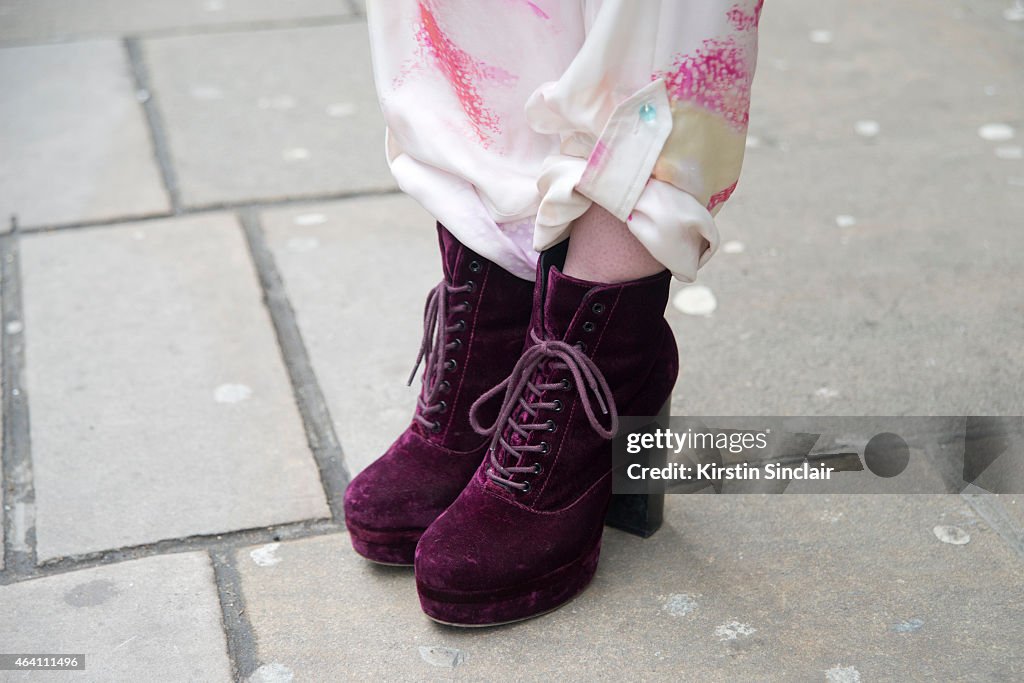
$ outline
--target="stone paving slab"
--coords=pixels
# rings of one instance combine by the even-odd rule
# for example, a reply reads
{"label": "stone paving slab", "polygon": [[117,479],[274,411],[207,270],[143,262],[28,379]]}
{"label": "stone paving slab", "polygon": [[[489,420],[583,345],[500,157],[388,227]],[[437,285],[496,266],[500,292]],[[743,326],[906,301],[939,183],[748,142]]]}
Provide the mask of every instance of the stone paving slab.
{"label": "stone paving slab", "polygon": [[1013,531],[1015,531],[1021,547],[1024,547],[1024,494],[1005,494],[998,497],[1013,523]]}
{"label": "stone paving slab", "polygon": [[0,587],[0,639],[5,653],[85,654],[85,671],[55,673],[0,672],[0,680],[149,681],[227,681],[232,677],[221,625],[221,613],[212,569],[206,553],[186,553],[146,558],[108,566],[96,567]]}
{"label": "stone paving slab", "polygon": [[[738,192],[718,217],[723,240],[734,242],[702,271],[700,281],[717,298],[717,309],[708,316],[669,313],[681,345],[682,373],[675,394],[675,411],[684,414],[769,414],[898,415],[1021,414],[1024,348],[1006,341],[1024,337],[1024,310],[1019,293],[1024,282],[1016,255],[1024,251],[1024,233],[1018,228],[1024,211],[1024,162],[1007,151],[1020,150],[1024,89],[1019,88],[1024,45],[999,15],[1005,7],[997,2],[962,8],[915,1],[904,3],[871,2],[865,7],[835,2],[766,5],[762,19],[761,48],[751,116],[751,142]],[[1016,139],[998,143],[980,137],[980,126],[1001,122],[1017,128]]]}
{"label": "stone paving slab", "polygon": [[107,566],[100,566],[0,587],[0,640],[6,653],[45,653],[85,654],[85,671],[53,673],[1,672],[0,679],[7,681],[38,680],[111,681],[227,681],[231,677],[213,572],[206,553],[184,553],[140,559]]}
{"label": "stone paving slab", "polygon": [[10,215],[16,214],[21,226],[45,225],[158,214],[168,211],[169,204],[155,160],[142,109],[136,98],[123,44],[118,41],[97,41],[71,44],[0,49],[0,150],[0,217],[6,230]]}
{"label": "stone paving slab", "polygon": [[[500,628],[462,630],[433,624],[419,610],[411,569],[376,566],[354,555],[344,534],[240,551],[239,564],[249,617],[254,625],[261,663],[269,670],[294,672],[296,680],[349,678],[507,680],[548,680],[554,671],[564,680],[747,680],[1012,680],[1024,675],[1024,658],[1018,648],[1024,629],[1017,610],[1024,598],[1019,561],[957,496],[670,496],[666,526],[648,541],[607,529],[601,563],[593,585],[572,604],[545,617]],[[971,537],[966,546],[940,542],[932,528],[942,525],[958,526]]]}
{"label": "stone paving slab", "polygon": [[208,534],[330,515],[241,231],[232,215],[223,214],[30,236],[22,239],[27,377],[37,509],[37,537],[39,560],[196,534]]}
{"label": "stone paving slab", "polygon": [[343,0],[198,0],[73,0],[5,0],[0,6],[0,42],[55,40],[94,35],[117,35],[166,30],[194,29],[236,23],[317,18],[338,18],[351,15],[349,4]]}
{"label": "stone paving slab", "polygon": [[342,444],[348,466],[354,474],[373,461],[410,422],[418,388],[405,385],[417,353],[422,333],[422,311],[427,292],[442,278],[434,221],[412,200],[402,195],[340,201],[307,207],[266,211],[263,217],[267,240],[276,260]]}
{"label": "stone paving slab", "polygon": [[[6,492],[6,486],[0,486],[0,570],[4,569],[5,563],[4,553],[1,551],[5,546],[6,520],[8,502]],[[0,400],[0,424],[6,424],[6,418],[3,411],[4,402]],[[2,354],[0,354],[0,377],[3,377],[3,364]],[[6,438],[6,429],[0,437],[0,449],[2,449],[2,440]],[[0,285],[0,296],[3,295],[2,285]],[[2,333],[7,334],[4,330]]]}
{"label": "stone paving slab", "polygon": [[366,27],[360,24],[229,34],[165,38],[143,41],[157,103],[164,120],[184,204],[188,206],[389,189],[395,186],[384,159],[383,126],[370,73]]}

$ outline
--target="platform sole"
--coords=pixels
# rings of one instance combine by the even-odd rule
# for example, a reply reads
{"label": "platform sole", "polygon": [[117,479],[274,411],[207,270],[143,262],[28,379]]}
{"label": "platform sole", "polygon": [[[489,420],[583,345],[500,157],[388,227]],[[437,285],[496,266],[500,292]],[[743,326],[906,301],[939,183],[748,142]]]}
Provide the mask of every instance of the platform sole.
{"label": "platform sole", "polygon": [[365,529],[346,520],[346,524],[352,545],[355,551],[364,558],[378,564],[397,566],[413,566],[416,545],[425,530],[402,530],[390,531]]}
{"label": "platform sole", "polygon": [[479,627],[496,626],[525,620],[542,615],[560,608],[577,596],[589,585],[596,571],[600,552],[600,540],[588,552],[578,559],[551,572],[531,582],[520,589],[503,589],[492,591],[459,591],[432,588],[417,582],[421,606],[424,612],[430,619],[449,626],[466,627]]}

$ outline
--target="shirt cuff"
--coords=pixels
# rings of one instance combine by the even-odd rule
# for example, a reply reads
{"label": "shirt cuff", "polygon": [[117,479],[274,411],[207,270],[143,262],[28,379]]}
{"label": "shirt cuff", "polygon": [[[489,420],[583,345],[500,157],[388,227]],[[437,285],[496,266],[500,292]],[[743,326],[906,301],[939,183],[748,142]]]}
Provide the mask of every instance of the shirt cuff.
{"label": "shirt cuff", "polygon": [[713,216],[703,204],[691,194],[669,183],[652,178],[646,185],[631,214],[627,217],[626,224],[630,231],[655,259],[672,272],[675,277],[684,282],[690,283],[696,279],[697,272],[717,251],[720,240]]}
{"label": "shirt cuff", "polygon": [[[585,132],[565,136],[560,152],[546,160],[538,181],[541,199],[538,211],[534,245],[539,251],[564,239],[572,221],[581,216],[594,201],[622,221],[626,221],[644,190],[672,129],[673,119],[664,81],[658,78],[620,103],[613,109],[600,135],[596,140]],[[545,120],[543,88],[527,104],[527,116],[536,122]]]}
{"label": "shirt cuff", "polygon": [[673,126],[673,119],[663,78],[647,85],[619,104],[613,111],[589,155],[585,169],[577,186],[579,192],[600,205],[620,220],[625,221],[644,189]]}

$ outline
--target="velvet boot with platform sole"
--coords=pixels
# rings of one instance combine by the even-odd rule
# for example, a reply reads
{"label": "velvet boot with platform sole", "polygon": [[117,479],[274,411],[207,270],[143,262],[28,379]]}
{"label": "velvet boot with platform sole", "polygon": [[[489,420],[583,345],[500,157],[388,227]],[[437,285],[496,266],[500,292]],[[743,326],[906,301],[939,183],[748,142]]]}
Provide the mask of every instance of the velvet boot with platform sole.
{"label": "velvet boot with platform sole", "polygon": [[[611,438],[617,429],[617,414],[653,416],[665,411],[678,371],[677,346],[664,314],[671,276],[668,272],[616,285],[587,282],[561,274],[556,255],[545,254],[539,266],[529,341],[511,374],[477,401],[471,414],[475,428],[491,437],[489,453],[458,498],[423,534],[415,552],[415,576],[422,609],[431,619],[452,625],[485,626],[521,620],[551,611],[575,597],[589,584],[597,567],[605,518],[611,498]],[[502,405],[493,424],[480,424],[484,408],[500,399]]]}
{"label": "velvet boot with platform sole", "polygon": [[479,466],[487,450],[487,438],[476,433],[469,425],[469,408],[479,395],[510,373],[520,353],[531,317],[533,283],[516,277],[458,242],[448,230],[437,224],[445,279],[428,296],[424,317],[424,332],[417,365],[424,361],[423,383],[412,423],[382,456],[357,475],[346,489],[344,500],[345,519],[354,549],[363,557],[379,563],[404,565],[413,564],[415,547],[424,530],[455,500]]}

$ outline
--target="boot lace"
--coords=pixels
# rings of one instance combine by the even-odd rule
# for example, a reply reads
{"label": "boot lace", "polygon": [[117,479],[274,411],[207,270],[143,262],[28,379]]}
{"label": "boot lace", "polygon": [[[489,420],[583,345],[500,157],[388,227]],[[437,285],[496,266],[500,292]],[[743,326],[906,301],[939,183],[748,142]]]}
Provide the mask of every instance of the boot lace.
{"label": "boot lace", "polygon": [[457,367],[457,360],[445,356],[462,346],[460,338],[450,338],[452,334],[466,330],[466,320],[460,319],[448,325],[450,315],[471,311],[471,304],[465,301],[450,307],[448,301],[452,295],[474,292],[475,286],[471,280],[460,286],[453,286],[442,280],[428,295],[424,311],[424,329],[418,356],[407,383],[411,385],[420,366],[424,365],[423,388],[417,400],[417,409],[414,415],[414,420],[432,432],[440,432],[441,425],[435,416],[445,412],[449,405],[439,397],[450,390],[450,383],[444,379],[445,372],[453,372]]}
{"label": "boot lace", "polygon": [[[530,432],[554,432],[557,426],[554,420],[540,421],[540,410],[563,411],[564,405],[560,399],[540,401],[544,392],[560,391],[571,392],[575,389],[591,427],[603,438],[610,439],[618,429],[618,415],[613,395],[606,380],[597,365],[578,347],[562,341],[542,339],[531,329],[534,345],[525,351],[507,378],[478,398],[470,408],[470,424],[477,433],[493,437],[489,446],[490,467],[487,472],[489,479],[503,486],[523,492],[530,491],[529,481],[512,481],[514,475],[538,474],[543,470],[541,464],[523,465],[531,454],[545,455],[549,450],[548,442],[528,444]],[[503,391],[504,397],[498,415],[493,424],[485,427],[479,424],[476,414],[480,407]],[[566,369],[573,378],[554,382],[543,380]],[[595,413],[593,404],[595,400],[603,415],[609,415],[609,426],[605,427]],[[504,466],[499,455],[501,449],[514,458],[514,465]]]}

